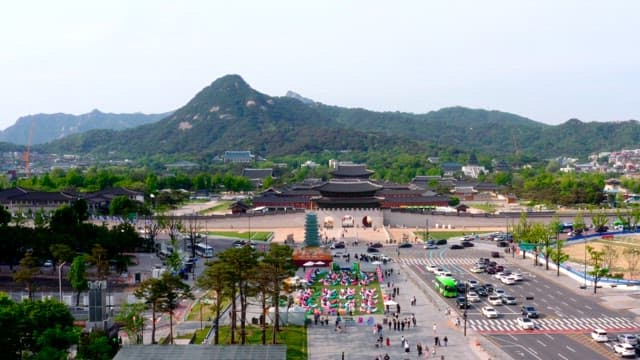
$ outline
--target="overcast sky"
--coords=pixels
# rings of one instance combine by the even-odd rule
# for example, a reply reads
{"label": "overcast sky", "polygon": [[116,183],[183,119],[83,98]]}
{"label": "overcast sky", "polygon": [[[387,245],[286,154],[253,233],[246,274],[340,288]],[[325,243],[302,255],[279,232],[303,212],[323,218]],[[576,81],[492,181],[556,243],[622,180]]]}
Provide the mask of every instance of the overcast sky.
{"label": "overcast sky", "polygon": [[448,106],[463,106],[512,112],[544,123],[557,124],[574,117],[586,121],[616,121],[640,118],[640,31],[638,27],[640,1],[512,1],[371,1],[143,1],[139,0],[79,1],[24,1],[5,2],[0,13],[0,129],[12,125],[20,115],[59,112],[82,114],[97,108],[105,112],[164,112],[178,108],[215,79],[229,73],[241,75],[255,90],[276,96],[292,90],[322,103],[376,110],[422,113]]}

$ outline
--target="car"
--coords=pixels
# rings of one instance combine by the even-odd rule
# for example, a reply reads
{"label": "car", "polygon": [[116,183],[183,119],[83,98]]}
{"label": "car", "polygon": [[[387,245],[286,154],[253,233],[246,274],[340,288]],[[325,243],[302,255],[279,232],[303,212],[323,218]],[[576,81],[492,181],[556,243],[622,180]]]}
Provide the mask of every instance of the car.
{"label": "car", "polygon": [[337,257],[339,258],[344,256],[345,254],[345,253],[338,251],[339,252],[335,252],[333,255],[333,257]]}
{"label": "car", "polygon": [[467,289],[466,290],[466,285],[462,283],[458,282],[456,285],[456,290],[457,288],[458,293],[464,294],[465,293]]}
{"label": "car", "polygon": [[334,243],[329,247],[332,249],[344,249],[346,246],[344,242],[337,242],[339,243]]}
{"label": "car", "polygon": [[469,270],[474,273],[481,273],[485,271],[485,268],[482,266],[476,265],[469,269]]}
{"label": "car", "polygon": [[470,302],[480,302],[481,300],[480,296],[474,291],[470,291],[467,295],[467,300]]}
{"label": "car", "polygon": [[480,285],[478,281],[473,279],[470,279],[465,282],[469,285],[470,288],[474,288]]}
{"label": "car", "polygon": [[517,323],[520,328],[524,330],[533,330],[535,327],[535,325],[533,321],[527,317],[518,317],[517,319]]}
{"label": "car", "polygon": [[638,339],[636,335],[630,334],[618,334],[617,337],[618,342],[622,343],[626,343],[632,345],[637,345],[638,343]]}
{"label": "car", "polygon": [[453,276],[451,272],[447,271],[441,271],[438,275],[439,277],[448,278],[453,278]]}
{"label": "car", "polygon": [[496,243],[497,247],[502,247],[500,248],[508,247],[509,245],[509,243],[505,241],[500,241]]}
{"label": "car", "polygon": [[409,243],[406,242],[401,244],[397,247],[400,248],[411,248],[413,244]]}
{"label": "car", "polygon": [[472,242],[468,241],[462,241],[461,244],[463,247],[472,247],[475,245]]}
{"label": "car", "polygon": [[480,286],[476,288],[475,291],[480,297],[487,297],[489,295],[487,291],[484,286]]}
{"label": "car", "polygon": [[495,267],[497,266],[497,262],[495,261],[489,261],[487,265],[490,266]]}
{"label": "car", "polygon": [[490,306],[486,306],[482,308],[482,313],[485,317],[490,318],[498,318],[499,314],[497,310],[494,308]]}
{"label": "car", "polygon": [[508,295],[505,295],[501,296],[502,303],[508,305],[516,305],[516,299],[514,296]]}
{"label": "car", "polygon": [[367,253],[378,253],[380,252],[378,248],[370,247],[367,248]]}
{"label": "car", "polygon": [[378,242],[371,244],[370,247],[378,248],[382,248],[383,246],[384,245],[380,242]]}
{"label": "car", "polygon": [[501,295],[505,294],[505,290],[500,288],[495,288],[493,292],[495,294],[499,296],[503,296]]}
{"label": "car", "polygon": [[487,283],[483,285],[483,287],[488,293],[492,293],[494,292],[494,288],[493,284],[489,283]]}
{"label": "car", "polygon": [[609,227],[607,226],[599,226],[595,231],[599,233],[601,233],[609,231]]}
{"label": "car", "polygon": [[502,305],[502,300],[500,296],[498,295],[492,295],[488,296],[488,302],[492,305]]}
{"label": "car", "polygon": [[500,253],[496,251],[495,252],[491,252],[491,257],[494,258],[500,258]]}
{"label": "car", "polygon": [[53,267],[54,265],[53,261],[51,260],[46,260],[43,264],[44,267]]}
{"label": "car", "polygon": [[505,269],[504,266],[500,265],[496,265],[495,267],[497,272],[504,272]]}
{"label": "car", "polygon": [[434,249],[438,249],[438,247],[434,244],[427,244],[422,247],[425,249],[430,250]]}
{"label": "car", "polygon": [[450,245],[449,249],[454,250],[464,249],[464,246],[456,244],[451,244],[453,245]]}
{"label": "car", "polygon": [[500,279],[502,283],[509,285],[515,284],[517,282],[510,276],[502,276]]}
{"label": "car", "polygon": [[463,295],[462,297],[458,297],[456,300],[456,303],[459,309],[468,309],[470,306],[469,302],[467,300]]}
{"label": "car", "polygon": [[437,239],[439,240],[435,240],[435,245],[445,245],[447,244],[447,240],[445,239]]}
{"label": "car", "polygon": [[490,266],[485,269],[486,273],[492,275],[497,273],[497,271],[495,267],[491,266]]}
{"label": "car", "polygon": [[613,348],[614,348],[614,352],[622,357],[627,356],[631,356],[635,357],[636,353],[635,347],[632,345],[625,343],[616,343]]}
{"label": "car", "polygon": [[479,264],[483,264],[486,265],[491,261],[487,258],[480,257],[482,258],[479,258],[477,263]]}
{"label": "car", "polygon": [[435,265],[426,265],[425,269],[429,272],[433,273],[437,270],[442,270]]}
{"label": "car", "polygon": [[606,331],[600,328],[597,328],[592,330],[591,335],[592,339],[596,341],[597,342],[608,342],[609,340],[608,335]]}
{"label": "car", "polygon": [[524,279],[523,275],[521,273],[515,272],[511,274],[510,277],[516,281],[523,281]]}
{"label": "car", "polygon": [[521,314],[529,318],[538,318],[538,314],[534,306],[530,305],[523,305],[521,308]]}

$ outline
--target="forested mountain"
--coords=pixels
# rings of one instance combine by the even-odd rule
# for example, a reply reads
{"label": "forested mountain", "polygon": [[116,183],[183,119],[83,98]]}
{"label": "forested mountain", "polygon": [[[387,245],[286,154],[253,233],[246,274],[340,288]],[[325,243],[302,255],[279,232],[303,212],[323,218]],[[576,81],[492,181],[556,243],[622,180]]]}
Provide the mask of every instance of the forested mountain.
{"label": "forested mountain", "polygon": [[72,134],[85,132],[89,130],[102,129],[120,130],[139,126],[145,124],[155,122],[171,114],[172,113],[154,114],[144,114],[140,113],[124,114],[103,113],[98,110],[93,110],[92,112],[80,115],[76,115],[60,113],[50,114],[39,114],[20,117],[15,124],[0,132],[0,141],[10,142],[16,144],[24,145],[28,143],[30,132],[32,132],[32,144],[39,144],[48,142],[59,139]]}
{"label": "forested mountain", "polygon": [[577,120],[571,120],[561,125],[551,126],[509,113],[459,107],[446,108],[424,114],[392,112],[378,112],[325,105],[292,93],[284,97],[273,97],[254,90],[239,75],[228,75],[218,79],[202,90],[188,103],[168,117],[157,122],[122,131],[97,130],[71,136],[40,147],[40,151],[105,154],[114,152],[128,156],[143,156],[159,154],[178,154],[206,158],[230,150],[249,150],[263,156],[273,156],[330,151],[406,151],[412,155],[430,150],[429,156],[441,149],[482,153],[497,157],[511,157],[515,154],[530,155],[539,158],[563,155],[585,157],[592,152],[612,150],[638,145],[640,129],[636,121],[617,123],[583,123]]}

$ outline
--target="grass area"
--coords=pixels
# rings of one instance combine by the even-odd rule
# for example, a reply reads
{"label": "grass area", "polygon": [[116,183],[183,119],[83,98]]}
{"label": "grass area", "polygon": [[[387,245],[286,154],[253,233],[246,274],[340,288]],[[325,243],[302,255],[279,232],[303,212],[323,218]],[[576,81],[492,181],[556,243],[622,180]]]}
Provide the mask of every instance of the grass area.
{"label": "grass area", "polygon": [[[216,235],[221,236],[231,237],[240,239],[249,240],[249,232],[229,231],[213,231],[206,234],[214,236]],[[257,232],[251,231],[251,240],[262,241],[266,241],[272,234],[272,232]]]}
{"label": "grass area", "polygon": [[217,205],[210,208],[205,209],[198,212],[199,214],[204,215],[212,213],[221,212],[225,212],[230,209],[230,206],[234,203],[231,201],[222,201],[217,204]]}
{"label": "grass area", "polygon": [[[289,360],[305,360],[308,358],[307,349],[307,334],[305,326],[280,326],[280,331],[276,335],[276,342],[279,344],[287,344],[287,354],[286,358]],[[262,344],[262,331],[260,327],[251,325],[246,327],[247,339],[247,344]],[[221,326],[219,330],[219,344],[230,344],[230,326]],[[267,344],[271,344],[272,328],[268,326],[266,333]],[[238,333],[235,340],[239,343],[239,326]]]}
{"label": "grass area", "polygon": [[[596,250],[605,252],[612,251],[616,252],[611,257],[610,271],[612,273],[622,273],[625,279],[638,279],[637,273],[639,269],[635,268],[633,272],[623,252],[626,248],[633,248],[640,249],[640,237],[636,236],[628,236],[623,237],[617,237],[613,240],[596,240],[590,241],[586,244],[592,247]],[[583,263],[585,258],[585,247],[584,243],[579,243],[564,246],[564,252],[569,255],[569,260],[578,264]],[[591,257],[587,252],[586,256],[588,265],[591,265]],[[605,260],[610,257],[605,256]]]}
{"label": "grass area", "polygon": [[200,330],[196,330],[196,334],[195,338],[193,342],[195,344],[202,344],[206,336],[209,332],[211,328],[210,326],[205,326],[204,328]]}
{"label": "grass area", "polygon": [[[187,321],[200,321],[200,310],[202,307],[202,320],[206,321],[215,317],[215,311],[213,308],[213,304],[207,305],[209,304],[202,304],[198,301],[191,309],[191,310],[187,316]],[[221,305],[221,309],[223,309],[231,303],[228,299],[224,299]]]}

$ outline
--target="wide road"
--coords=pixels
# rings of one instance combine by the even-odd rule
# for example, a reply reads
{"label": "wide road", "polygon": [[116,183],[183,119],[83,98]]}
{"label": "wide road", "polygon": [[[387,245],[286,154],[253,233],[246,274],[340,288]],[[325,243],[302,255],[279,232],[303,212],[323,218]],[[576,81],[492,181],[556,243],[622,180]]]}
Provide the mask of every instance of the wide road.
{"label": "wide road", "polygon": [[[598,327],[606,329],[612,338],[618,332],[638,333],[639,325],[633,321],[634,314],[623,311],[614,311],[600,305],[590,291],[583,294],[577,293],[572,289],[536,275],[537,271],[533,271],[533,260],[515,263],[511,257],[492,259],[511,271],[523,273],[524,280],[513,285],[505,285],[491,275],[484,273],[473,273],[469,270],[480,257],[490,257],[491,252],[500,250],[493,243],[480,241],[473,247],[460,250],[450,250],[447,245],[434,250],[424,250],[420,244],[408,249],[400,249],[400,258],[395,260],[406,264],[429,286],[433,288],[434,275],[425,270],[425,265],[436,265],[451,272],[458,281],[465,282],[473,278],[481,284],[490,283],[516,298],[517,305],[494,305],[500,314],[499,319],[488,319],[481,315],[481,307],[490,305],[484,297],[467,311],[467,324],[469,331],[485,335],[513,357],[529,359],[604,359],[615,358],[610,344],[599,344],[592,341],[588,335],[591,329]],[[521,316],[521,308],[523,304],[532,305],[541,313],[539,318],[533,320],[536,326],[535,330],[523,330],[518,327],[516,319]],[[397,249],[393,247],[384,249],[390,256],[397,257]],[[455,311],[459,311],[455,303],[455,299],[445,299]],[[572,281],[568,285],[577,287],[576,282]],[[501,251],[501,256],[506,254]]]}

